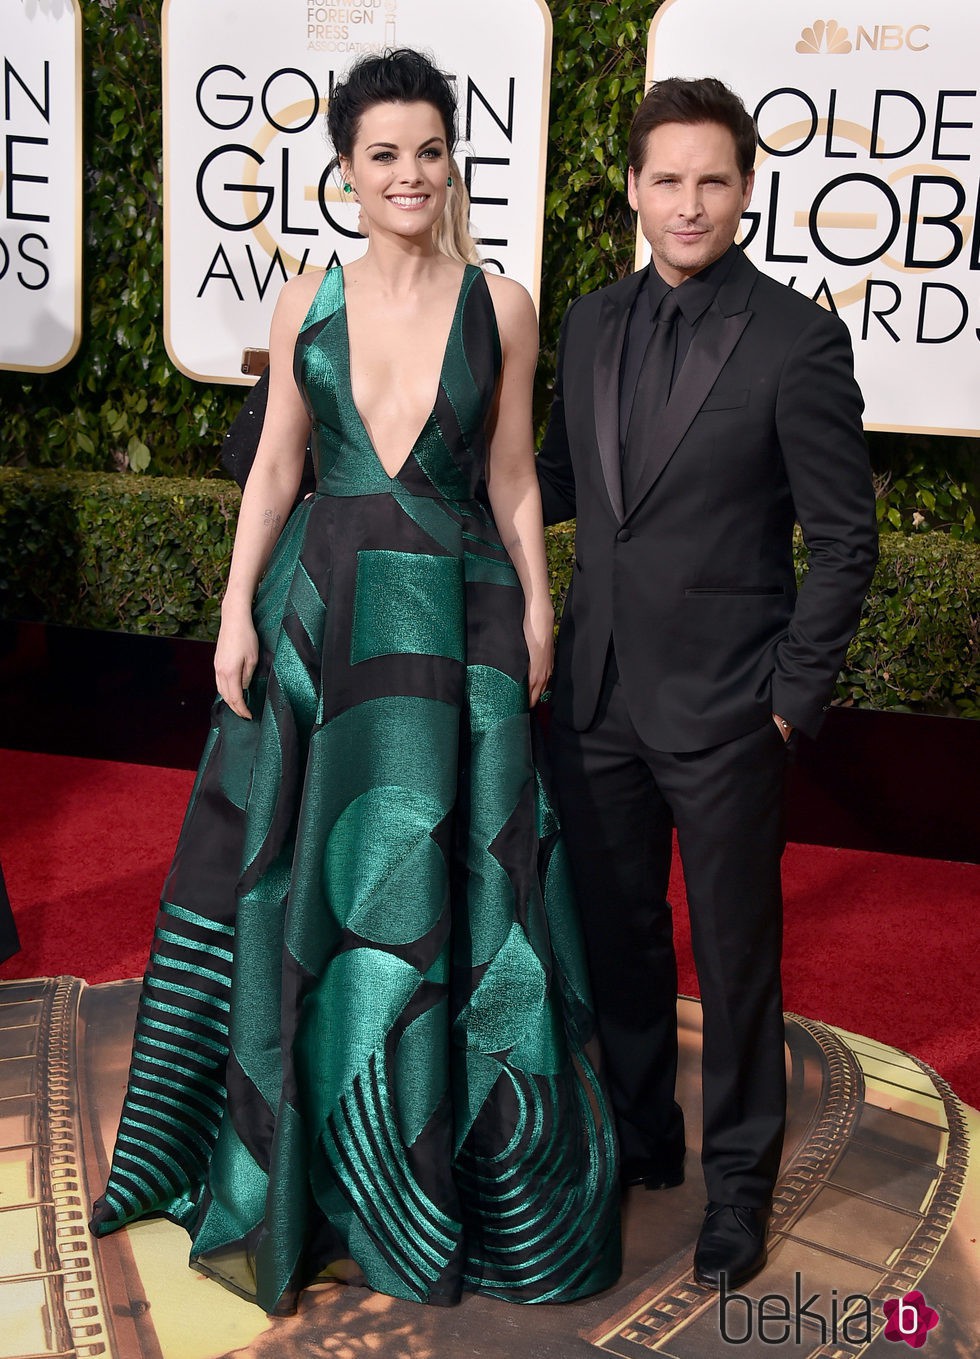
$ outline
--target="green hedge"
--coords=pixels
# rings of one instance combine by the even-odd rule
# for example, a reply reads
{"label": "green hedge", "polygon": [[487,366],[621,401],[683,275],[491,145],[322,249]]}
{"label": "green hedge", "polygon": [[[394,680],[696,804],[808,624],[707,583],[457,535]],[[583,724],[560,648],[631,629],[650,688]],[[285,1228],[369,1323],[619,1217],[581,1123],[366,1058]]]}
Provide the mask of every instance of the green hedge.
{"label": "green hedge", "polygon": [[[212,638],[218,627],[220,597],[231,551],[239,495],[236,487],[215,481],[0,469],[0,613],[2,617],[165,635]],[[838,701],[853,705],[980,717],[980,546],[937,532],[908,535],[887,532],[881,539],[881,560],[863,618],[838,687]],[[548,553],[556,601],[559,605],[571,575],[573,526],[563,524],[548,532]]]}
{"label": "green hedge", "polygon": [[980,719],[980,544],[958,541],[941,532],[927,532],[910,537],[897,533],[884,533],[880,540],[880,561],[857,635],[852,644],[838,684],[839,701],[863,707],[945,713]]}
{"label": "green hedge", "polygon": [[121,477],[113,474],[0,470],[0,617],[160,635],[207,637],[216,635],[224,579],[229,563],[240,494],[232,483],[194,479]]}

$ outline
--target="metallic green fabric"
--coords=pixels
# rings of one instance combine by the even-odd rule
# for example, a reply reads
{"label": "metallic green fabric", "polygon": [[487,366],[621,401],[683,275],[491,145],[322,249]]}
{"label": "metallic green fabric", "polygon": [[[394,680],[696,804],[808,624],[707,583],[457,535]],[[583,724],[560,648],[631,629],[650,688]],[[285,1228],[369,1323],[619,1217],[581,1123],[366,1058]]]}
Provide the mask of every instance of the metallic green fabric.
{"label": "metallic green fabric", "polygon": [[461,562],[449,556],[361,549],[357,555],[357,570],[351,650],[351,664],[374,657],[407,653],[443,656],[463,661],[465,644],[464,575]]}
{"label": "metallic green fabric", "polygon": [[485,501],[486,422],[500,370],[500,348],[488,289],[480,270],[466,268],[445,355],[436,403],[397,477],[386,475],[352,399],[342,271],[326,273],[297,344],[296,375],[312,415],[318,491],[295,511],[278,542],[254,607],[262,654],[249,694],[254,721],[240,720],[220,702],[168,881],[139,1012],[131,1076],[109,1182],[92,1221],[100,1235],[148,1213],[167,1213],[189,1229],[194,1263],[275,1314],[293,1311],[299,1290],[332,1267],[398,1297],[448,1304],[466,1288],[521,1302],[572,1300],[611,1284],[619,1270],[618,1190],[613,1126],[596,1069],[594,1023],[559,828],[531,747],[521,589]]}

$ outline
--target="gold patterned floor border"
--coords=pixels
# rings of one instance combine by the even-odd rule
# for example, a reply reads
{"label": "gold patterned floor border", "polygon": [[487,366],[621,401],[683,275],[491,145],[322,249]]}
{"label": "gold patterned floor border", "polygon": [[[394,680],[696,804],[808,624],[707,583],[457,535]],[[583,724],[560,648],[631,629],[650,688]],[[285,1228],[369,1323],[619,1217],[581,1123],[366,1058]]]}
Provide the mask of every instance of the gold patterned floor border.
{"label": "gold patterned floor border", "polygon": [[[924,1063],[894,1049],[796,1015],[787,1015],[787,1023],[819,1048],[825,1075],[825,1090],[806,1135],[781,1175],[775,1196],[769,1246],[771,1260],[786,1245],[824,1253],[845,1268],[875,1273],[878,1279],[869,1290],[871,1335],[852,1336],[857,1328],[857,1308],[836,1315],[823,1331],[800,1322],[804,1345],[793,1349],[799,1359],[853,1359],[864,1352],[885,1327],[884,1301],[914,1289],[935,1258],[954,1220],[963,1190],[969,1159],[968,1131],[960,1103],[946,1082]],[[935,1113],[935,1121],[905,1113],[896,1115],[936,1132],[937,1155],[932,1189],[913,1223],[911,1214],[904,1214],[908,1235],[897,1241],[886,1262],[866,1259],[857,1241],[847,1251],[808,1237],[807,1213],[826,1191],[830,1177],[850,1148],[870,1097],[879,1096],[887,1086],[912,1094],[921,1114]],[[693,1349],[683,1337],[713,1325],[716,1340],[719,1293],[696,1284],[689,1258],[639,1296],[629,1307],[588,1336],[593,1346],[624,1359],[648,1359],[652,1352],[671,1359],[707,1354],[704,1334]],[[765,1286],[757,1280],[743,1292],[754,1300]],[[855,1201],[873,1206],[875,1197],[850,1191]],[[811,1329],[813,1344],[806,1349]]]}
{"label": "gold patterned floor border", "polygon": [[[359,1359],[445,1359],[470,1349],[492,1359],[584,1359],[596,1349],[627,1359],[721,1359],[733,1350],[719,1330],[719,1296],[694,1284],[689,1257],[701,1205],[695,1168],[686,1186],[665,1195],[630,1195],[628,1272],[613,1290],[563,1309],[508,1309],[476,1296],[453,1314],[343,1288],[312,1295],[296,1317],[271,1322],[186,1269],[186,1239],[171,1223],[151,1223],[94,1248],[84,1223],[89,1194],[102,1180],[124,1081],[138,983],[89,988],[72,977],[0,984],[0,1359],[174,1359],[216,1359],[230,1353],[251,1359],[298,1359],[310,1353],[348,1354]],[[979,1126],[946,1084],[925,1064],[880,1043],[795,1016],[787,1016],[792,1135],[775,1205],[769,1266],[743,1289],[745,1308],[783,1290],[789,1297],[794,1273],[828,1291],[867,1296],[870,1344],[829,1325],[823,1335],[809,1312],[802,1323],[804,1344],[788,1346],[805,1359],[852,1359],[870,1349],[891,1359],[892,1346],[875,1344],[884,1323],[883,1302],[920,1286],[941,1310],[943,1327],[928,1339],[936,1357],[970,1354],[976,1288],[980,1280],[974,1245],[980,1211],[974,1194],[979,1171],[969,1152]],[[682,1073],[679,1090],[696,1144],[700,1006],[681,999]],[[762,1353],[746,1344],[735,1353]],[[197,1333],[209,1325],[210,1343]],[[187,1331],[189,1314],[201,1323]]]}
{"label": "gold patterned floor border", "polygon": [[21,1287],[25,1330],[30,1331],[35,1316],[38,1355],[70,1355],[80,1359],[97,1359],[110,1353],[109,1329],[91,1240],[87,1227],[87,1205],[82,1196],[81,1139],[77,1095],[76,1024],[80,996],[85,983],[69,976],[24,985],[22,1001],[4,1006],[4,1053],[0,1060],[0,1116],[13,1105],[22,1109],[14,1123],[24,1131],[20,1140],[4,1139],[3,1152],[8,1161],[16,1161],[27,1175],[27,1192],[9,1206],[0,1206],[0,1232],[8,1234],[14,1250],[23,1249],[33,1256],[34,1269],[3,1277],[4,1287]]}

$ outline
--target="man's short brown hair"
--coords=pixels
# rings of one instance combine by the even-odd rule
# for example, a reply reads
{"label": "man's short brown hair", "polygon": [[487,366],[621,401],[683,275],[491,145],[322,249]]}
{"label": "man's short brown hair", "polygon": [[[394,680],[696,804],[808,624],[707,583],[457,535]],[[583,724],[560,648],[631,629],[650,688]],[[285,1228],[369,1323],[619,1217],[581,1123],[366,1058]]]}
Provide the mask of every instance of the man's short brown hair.
{"label": "man's short brown hair", "polygon": [[738,96],[717,78],[686,79],[673,77],[652,83],[633,118],[628,141],[628,163],[636,175],[643,167],[649,134],[658,126],[668,123],[694,124],[705,123],[721,124],[730,130],[735,142],[737,164],[744,182],[754,167],[757,139],[755,124]]}

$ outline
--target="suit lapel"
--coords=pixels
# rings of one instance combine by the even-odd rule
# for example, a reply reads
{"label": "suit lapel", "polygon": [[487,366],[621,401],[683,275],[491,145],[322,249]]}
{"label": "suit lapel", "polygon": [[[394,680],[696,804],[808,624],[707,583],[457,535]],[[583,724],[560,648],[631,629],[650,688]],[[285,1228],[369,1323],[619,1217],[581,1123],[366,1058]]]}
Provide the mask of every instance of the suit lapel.
{"label": "suit lapel", "polygon": [[644,460],[635,482],[635,493],[627,510],[627,518],[647,495],[669,462],[721,372],[752,316],[747,304],[756,273],[754,266],[740,253],[730,274],[719,291],[718,296],[703,317],[672,391],[662,419],[649,439]]}
{"label": "suit lapel", "polygon": [[619,375],[628,321],[634,299],[647,276],[647,268],[623,280],[622,285],[606,293],[603,299],[598,321],[593,371],[596,438],[603,477],[610,502],[617,518],[621,523],[625,517],[622,483],[619,418]]}

